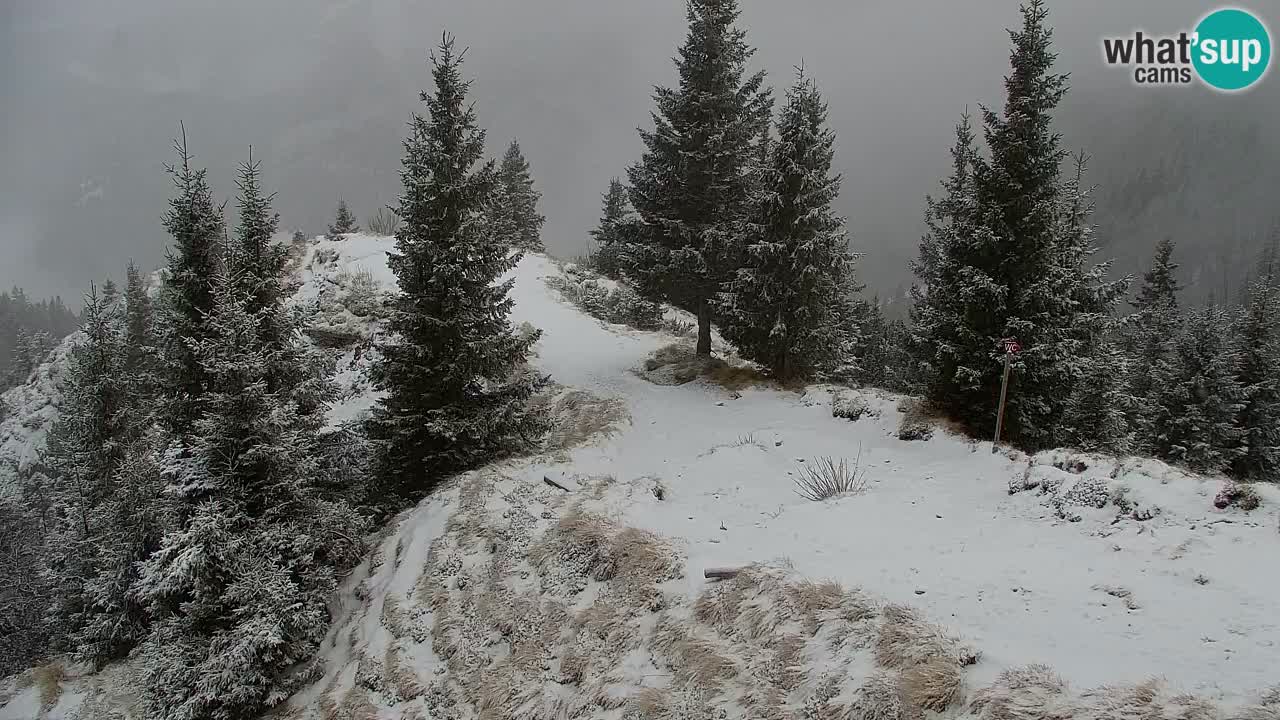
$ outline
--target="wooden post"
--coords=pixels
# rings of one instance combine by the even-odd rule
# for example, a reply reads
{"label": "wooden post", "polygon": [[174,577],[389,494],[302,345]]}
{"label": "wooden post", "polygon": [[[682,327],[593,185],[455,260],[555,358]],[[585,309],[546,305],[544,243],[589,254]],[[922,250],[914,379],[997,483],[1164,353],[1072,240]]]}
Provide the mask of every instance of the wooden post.
{"label": "wooden post", "polygon": [[1006,400],[1008,383],[1010,374],[1010,361],[1013,353],[1006,350],[1004,357],[1004,363],[1002,384],[999,402],[997,419],[992,449],[992,454],[998,453],[998,444],[1001,434],[1005,404]]}

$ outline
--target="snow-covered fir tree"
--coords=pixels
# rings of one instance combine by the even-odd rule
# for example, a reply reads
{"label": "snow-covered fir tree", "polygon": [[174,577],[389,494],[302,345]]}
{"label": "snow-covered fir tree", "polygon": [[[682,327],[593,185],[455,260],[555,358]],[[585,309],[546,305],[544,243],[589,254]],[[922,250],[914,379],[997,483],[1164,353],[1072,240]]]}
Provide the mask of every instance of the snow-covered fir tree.
{"label": "snow-covered fir tree", "polygon": [[597,227],[589,232],[595,244],[593,255],[594,269],[606,277],[617,279],[621,278],[624,266],[625,239],[623,228],[633,217],[625,186],[619,178],[615,177],[610,180],[609,188],[602,196],[602,213]]}
{"label": "snow-covered fir tree", "polygon": [[[1065,76],[1051,73],[1055,58],[1044,0],[1031,0],[1022,6],[1023,27],[1010,33],[1013,42],[1004,113],[983,109],[983,127],[990,160],[971,152],[972,194],[957,194],[962,220],[959,231],[947,227],[945,240],[926,236],[919,265],[928,307],[917,312],[926,319],[915,331],[922,361],[928,369],[927,395],[932,404],[977,432],[987,432],[994,422],[1001,378],[1001,338],[1016,337],[1024,351],[1017,357],[1006,410],[1006,439],[1030,448],[1050,445],[1065,403],[1109,312],[1125,289],[1126,281],[1104,282],[1106,266],[1086,266],[1093,249],[1086,189],[1076,180],[1062,180],[1059,166],[1067,158],[1052,127],[1052,113],[1067,89]],[[947,216],[947,208],[930,210]],[[961,321],[947,330],[946,322]]]}
{"label": "snow-covered fir tree", "polygon": [[1264,255],[1256,276],[1248,285],[1245,305],[1240,309],[1236,322],[1236,337],[1240,350],[1239,381],[1243,394],[1242,407],[1236,423],[1242,432],[1242,450],[1231,466],[1234,475],[1251,480],[1280,481],[1280,328],[1276,327],[1280,319],[1280,260],[1277,254],[1278,238]]}
{"label": "snow-covered fir tree", "polygon": [[206,387],[204,366],[196,356],[194,347],[207,337],[206,320],[213,307],[212,280],[220,270],[224,229],[222,208],[214,203],[213,194],[206,180],[206,170],[192,167],[192,157],[187,148],[184,130],[182,141],[175,143],[179,164],[167,167],[177,190],[162,221],[173,242],[169,250],[162,305],[164,359],[168,408],[164,412],[170,427],[181,428],[198,413],[198,402]]}
{"label": "snow-covered fir tree", "polygon": [[[115,474],[124,455],[127,390],[123,321],[120,304],[103,298],[94,287],[85,298],[81,339],[71,352],[63,386],[58,418],[48,436],[45,460],[51,476],[52,529],[50,534],[48,562],[56,594],[55,620],[74,638],[87,626],[97,611],[87,585],[99,571],[99,559],[104,547],[104,535],[110,531],[98,511],[113,495]],[[129,647],[111,643],[104,656],[91,655],[95,661],[112,657]]]}
{"label": "snow-covered fir tree", "polygon": [[951,150],[952,172],[942,183],[944,193],[939,200],[926,196],[925,220],[927,229],[912,267],[918,281],[910,290],[912,302],[910,313],[913,350],[919,367],[922,393],[938,402],[943,398],[957,396],[977,382],[978,376],[971,368],[990,362],[989,348],[982,347],[986,339],[967,323],[968,306],[994,301],[994,285],[978,270],[967,265],[966,261],[972,249],[991,240],[989,235],[979,224],[973,169],[975,159],[974,136],[967,111],[956,126],[956,140]]}
{"label": "snow-covered fir tree", "polygon": [[77,657],[97,665],[123,657],[145,639],[150,627],[150,616],[138,593],[141,563],[157,549],[168,525],[171,506],[166,497],[157,459],[163,438],[163,432],[154,431],[130,441],[124,448],[118,465],[110,479],[111,491],[91,512],[90,523],[96,530],[93,571],[81,586],[84,602],[82,621],[69,636]]}
{"label": "snow-covered fir tree", "polygon": [[319,490],[318,431],[324,422],[322,414],[301,412],[292,392],[271,388],[274,364],[299,362],[301,350],[296,340],[272,350],[259,337],[261,316],[250,311],[254,301],[233,261],[226,261],[216,280],[216,302],[208,320],[209,334],[192,347],[210,382],[197,420],[160,460],[166,495],[176,502],[173,528],[164,535],[156,552],[143,562],[138,597],[147,603],[154,625],[142,651],[147,717],[221,720],[254,716],[288,696],[299,684],[293,672],[313,658],[330,622],[327,602],[337,585],[338,574],[356,561],[361,551],[361,522],[344,503],[327,501]]}
{"label": "snow-covered fir tree", "polygon": [[377,476],[386,482],[388,492],[403,498],[418,498],[450,474],[536,440],[545,428],[544,421],[529,409],[528,400],[544,381],[522,369],[538,333],[520,336],[509,322],[511,280],[497,282],[518,260],[487,220],[486,212],[498,189],[493,162],[478,165],[484,154],[484,131],[477,127],[474,109],[465,99],[470,83],[463,80],[453,38],[446,34],[433,58],[434,93],[422,93],[428,115],[414,114],[402,164],[403,189],[397,212],[402,219],[389,262],[401,289],[388,323],[393,339],[382,347],[383,358],[372,374],[376,385],[385,392],[368,425],[379,452]]}
{"label": "snow-covered fir tree", "polygon": [[[239,220],[232,255],[239,271],[234,275],[245,283],[244,290],[250,298],[249,312],[254,315],[277,308],[282,298],[281,284],[287,259],[287,250],[282,246],[271,241],[278,228],[278,214],[271,209],[275,193],[265,194],[261,183],[261,163],[253,160],[251,148],[249,159],[240,166],[237,180]],[[279,336],[282,329],[274,317],[265,317],[260,329],[262,340],[270,346],[279,346],[283,339]]]}
{"label": "snow-covered fir tree", "polygon": [[1076,384],[1064,410],[1059,437],[1062,443],[1087,451],[1120,454],[1130,452],[1134,433],[1129,423],[1139,402],[1128,391],[1129,358],[1120,345],[1109,338],[1098,344],[1082,367],[1083,374]]}
{"label": "snow-covered fir tree", "polygon": [[764,169],[755,234],[747,240],[741,266],[720,298],[721,331],[743,356],[761,363],[783,382],[831,372],[853,356],[857,327],[854,321],[854,257],[849,252],[844,220],[835,213],[831,205],[838,196],[842,178],[831,170],[836,135],[827,125],[827,108],[813,80],[801,73],[788,92],[778,122],[778,140],[773,143],[769,166]]}
{"label": "snow-covered fir tree", "polygon": [[538,213],[537,205],[542,195],[535,188],[528,161],[524,157],[518,141],[513,139],[507,149],[499,167],[499,187],[500,199],[497,203],[508,217],[511,224],[509,229],[511,246],[530,252],[541,252],[545,249],[540,234],[545,218]]}
{"label": "snow-covered fir tree", "polygon": [[910,333],[905,323],[899,318],[887,318],[878,297],[867,301],[858,301],[855,306],[855,313],[858,336],[852,366],[857,370],[851,378],[864,386],[877,387],[903,393],[913,391],[912,382]]}
{"label": "snow-covered fir tree", "polygon": [[16,493],[0,495],[0,675],[11,676],[40,663],[56,643],[55,628],[46,618],[51,593],[48,576],[45,572],[45,524],[41,515],[28,499]]}
{"label": "snow-covered fir tree", "polygon": [[1169,358],[1182,324],[1178,302],[1179,285],[1175,275],[1179,265],[1171,260],[1175,249],[1172,239],[1166,238],[1157,243],[1151,267],[1144,275],[1139,292],[1131,303],[1135,311],[1125,319],[1124,342],[1126,353],[1131,359],[1128,391],[1139,403],[1133,415],[1132,420],[1139,449],[1148,450],[1153,433],[1154,414],[1158,406],[1153,396],[1155,390],[1153,369]]}
{"label": "snow-covered fir tree", "polygon": [[349,210],[345,201],[340,200],[335,215],[335,220],[328,228],[326,238],[333,241],[340,240],[344,234],[359,232],[359,226],[354,216]]}
{"label": "snow-covered fir tree", "polygon": [[1185,324],[1177,337],[1171,355],[1153,368],[1154,384],[1152,399],[1156,404],[1150,444],[1157,456],[1203,472],[1224,471],[1242,452],[1240,445],[1243,433],[1236,424],[1246,399],[1238,381],[1241,355],[1231,336],[1231,314],[1223,307],[1212,305],[1189,312]]}
{"label": "snow-covered fir tree", "polygon": [[630,199],[639,217],[638,234],[630,253],[634,278],[643,293],[654,299],[666,299],[696,315],[698,322],[697,354],[710,355],[714,299],[724,283],[734,277],[739,264],[737,240],[750,213],[753,184],[751,170],[760,157],[759,144],[769,123],[772,103],[762,72],[746,75],[746,65],[754,51],[745,43],[745,32],[735,26],[739,13],[737,0],[690,0],[688,7],[688,35],[676,58],[679,82],[676,88],[659,87],[655,93],[654,129],[640,131],[645,148],[641,161],[629,169]]}

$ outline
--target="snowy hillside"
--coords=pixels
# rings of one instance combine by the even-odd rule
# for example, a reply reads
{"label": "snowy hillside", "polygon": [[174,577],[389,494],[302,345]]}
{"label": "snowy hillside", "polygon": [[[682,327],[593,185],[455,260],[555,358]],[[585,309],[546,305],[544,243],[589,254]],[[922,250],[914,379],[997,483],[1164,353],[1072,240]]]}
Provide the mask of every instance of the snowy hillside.
{"label": "snowy hillside", "polygon": [[57,409],[61,395],[59,389],[60,376],[65,367],[68,354],[81,335],[77,332],[65,338],[33,372],[27,383],[10,389],[0,395],[0,406],[8,411],[0,419],[0,494],[16,491],[15,475],[38,461],[39,451],[43,449],[46,435],[57,416]]}
{"label": "snowy hillside", "polygon": [[[400,518],[334,601],[339,617],[325,644],[326,674],[287,702],[284,718],[908,718],[923,710],[998,718],[1119,716],[1213,718],[1211,703],[1227,710],[1257,703],[1280,678],[1280,574],[1271,571],[1280,552],[1275,488],[1261,488],[1262,506],[1250,512],[1214,509],[1223,480],[1194,476],[1151,460],[1006,452],[935,429],[928,440],[898,439],[904,399],[883,393],[814,386],[799,392],[757,385],[734,390],[701,379],[679,385],[653,384],[642,371],[646,358],[679,338],[600,323],[567,303],[545,280],[563,273],[557,262],[531,254],[516,269],[514,321],[543,329],[534,362],[559,385],[546,410],[563,424],[541,456],[489,466],[463,477]],[[350,309],[352,283],[373,280],[386,293],[395,287],[385,261],[392,239],[358,235],[309,245],[297,300],[312,309],[337,359],[343,398],[331,412],[334,427],[374,404],[365,376],[379,326]],[[826,457],[860,462],[865,489],[821,503],[801,498],[794,483],[804,468]],[[29,717],[40,708],[41,683],[25,679],[0,689],[0,719]],[[73,717],[90,681],[71,681],[40,717]],[[38,433],[20,439],[13,417],[4,424],[4,452],[20,458]],[[1280,695],[1256,710],[1258,719],[1280,715]],[[709,568],[741,569],[734,579],[705,580]],[[108,717],[102,702],[80,716]]]}

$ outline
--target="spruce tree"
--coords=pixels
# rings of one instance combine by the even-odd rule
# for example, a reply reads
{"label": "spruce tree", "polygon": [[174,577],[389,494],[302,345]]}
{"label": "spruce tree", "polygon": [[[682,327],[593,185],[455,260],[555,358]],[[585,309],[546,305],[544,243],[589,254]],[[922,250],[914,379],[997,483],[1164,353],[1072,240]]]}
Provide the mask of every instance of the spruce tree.
{"label": "spruce tree", "polygon": [[973,173],[975,159],[974,136],[967,111],[955,128],[956,138],[951,150],[952,172],[942,183],[944,194],[940,199],[926,197],[925,221],[927,230],[920,244],[918,257],[911,265],[918,282],[911,287],[911,344],[920,372],[921,392],[936,403],[945,406],[944,398],[958,397],[975,386],[979,375],[975,370],[990,362],[986,339],[968,324],[969,306],[996,301],[994,283],[979,270],[966,264],[973,250],[990,241],[989,234],[980,227]]}
{"label": "spruce tree", "polygon": [[343,234],[359,232],[359,227],[354,216],[349,210],[345,201],[340,200],[336,211],[334,223],[329,226],[326,238],[332,241],[342,240]]}
{"label": "spruce tree", "polygon": [[1280,481],[1280,332],[1276,325],[1280,312],[1280,269],[1276,265],[1276,249],[1274,243],[1260,265],[1258,274],[1248,285],[1246,305],[1238,312],[1236,334],[1241,353],[1238,379],[1244,396],[1237,424],[1242,433],[1242,450],[1230,467],[1235,476],[1252,480]]}
{"label": "spruce tree", "polygon": [[[278,228],[278,214],[271,209],[276,193],[264,194],[261,183],[261,164],[253,160],[251,147],[249,159],[240,166],[237,182],[238,194],[239,223],[236,229],[233,257],[237,267],[235,275],[245,283],[245,291],[250,298],[249,313],[255,315],[277,307],[282,299],[282,282],[287,256],[286,248],[271,241]],[[283,341],[279,334],[281,330],[274,318],[266,317],[260,331],[262,340],[270,346],[278,346]]]}
{"label": "spruce tree", "polygon": [[[972,432],[987,433],[994,422],[1001,381],[1001,338],[1016,337],[1024,349],[1016,359],[1005,415],[1005,437],[1013,443],[1031,448],[1049,445],[1071,389],[1127,281],[1104,282],[1106,266],[1085,266],[1093,251],[1087,189],[1081,184],[1079,172],[1074,180],[1061,178],[1060,165],[1067,158],[1052,127],[1052,113],[1066,90],[1066,77],[1052,73],[1051,33],[1043,0],[1031,0],[1022,6],[1023,26],[1010,34],[1013,44],[1004,113],[983,109],[984,134],[991,159],[972,153],[968,161],[973,169],[971,200],[960,195],[963,223],[954,237],[942,243],[930,237],[921,245],[922,266],[927,295],[943,307],[926,308],[927,323],[917,330],[922,360],[929,369],[928,399],[937,407],[965,424]],[[946,330],[944,319],[960,319],[959,325]]]}
{"label": "spruce tree", "polygon": [[[123,321],[117,303],[107,301],[94,286],[86,297],[81,341],[71,350],[58,418],[47,439],[46,460],[52,479],[53,528],[51,533],[49,566],[57,593],[56,622],[63,624],[74,639],[91,621],[96,610],[89,584],[99,572],[105,534],[112,531],[99,514],[100,507],[114,496],[114,476],[124,456],[127,391]],[[89,659],[103,660],[129,648],[111,646],[101,658],[95,649],[89,651]]]}
{"label": "spruce tree", "polygon": [[539,233],[546,219],[536,211],[541,194],[534,189],[534,181],[530,173],[529,164],[523,155],[517,140],[513,139],[505,153],[499,169],[501,204],[509,215],[512,225],[511,246],[530,252],[541,252],[545,249]]}
{"label": "spruce tree", "polygon": [[1130,419],[1139,402],[1129,393],[1126,384],[1129,358],[1118,344],[1108,339],[1098,344],[1083,367],[1083,375],[1078,381],[1064,409],[1061,437],[1063,443],[1083,450],[1122,454],[1131,451],[1133,436]]}
{"label": "spruce tree", "polygon": [[254,716],[282,700],[297,687],[291,672],[316,653],[330,621],[327,605],[341,571],[355,562],[360,552],[361,522],[344,504],[327,501],[319,490],[318,434],[324,415],[302,412],[291,393],[271,388],[274,363],[296,362],[300,351],[297,339],[276,350],[267,347],[258,336],[262,312],[249,311],[255,300],[230,259],[217,278],[216,304],[209,318],[209,334],[193,347],[210,382],[200,413],[182,447],[164,454],[161,465],[167,496],[175,500],[174,526],[143,565],[138,591],[155,623],[142,653],[148,711],[157,716],[218,719]]}
{"label": "spruce tree", "polygon": [[206,321],[214,305],[212,280],[220,270],[224,226],[221,206],[215,205],[204,169],[195,169],[187,146],[184,128],[181,141],[174,144],[180,164],[167,167],[177,190],[164,217],[164,226],[174,241],[168,252],[168,263],[163,296],[164,358],[168,407],[164,412],[171,428],[182,428],[198,413],[198,402],[206,387],[205,369],[193,349],[208,336]]}
{"label": "spruce tree", "polygon": [[632,214],[625,186],[619,178],[615,177],[610,180],[609,188],[602,196],[602,213],[598,226],[589,232],[596,246],[593,254],[594,268],[603,275],[616,280],[622,277],[626,238],[622,227],[631,220]]}
{"label": "spruce tree", "polygon": [[1175,248],[1172,239],[1166,238],[1158,242],[1151,267],[1143,276],[1143,283],[1132,305],[1134,311],[1125,321],[1124,339],[1126,354],[1132,359],[1128,381],[1128,393],[1139,403],[1132,417],[1139,449],[1149,449],[1158,405],[1154,397],[1155,390],[1153,369],[1169,358],[1182,324],[1177,296],[1180,290],[1175,274],[1179,265],[1171,260]]}
{"label": "spruce tree", "polygon": [[785,382],[832,371],[851,357],[857,328],[854,322],[854,258],[848,251],[843,219],[837,216],[831,206],[839,193],[841,177],[831,171],[836,134],[826,125],[827,107],[814,82],[801,72],[788,92],[778,123],[779,139],[773,145],[769,166],[764,172],[758,217],[753,224],[759,232],[747,242],[742,265],[720,300],[721,330],[743,356],[765,365],[775,377]]}
{"label": "spruce tree", "polygon": [[675,88],[658,87],[655,93],[654,129],[640,131],[646,149],[639,163],[629,169],[630,198],[640,220],[632,253],[634,276],[642,292],[654,299],[665,299],[698,317],[697,354],[710,355],[713,303],[724,282],[734,278],[738,267],[737,239],[749,215],[753,181],[750,172],[760,157],[759,145],[769,123],[772,102],[762,72],[746,76],[746,64],[754,52],[745,42],[745,32],[734,25],[739,15],[737,0],[688,0],[688,34],[676,60],[679,82]]}
{"label": "spruce tree", "polygon": [[110,479],[111,491],[91,512],[91,524],[96,530],[96,536],[93,571],[81,586],[84,602],[82,621],[69,636],[77,657],[99,666],[108,661],[124,657],[145,639],[150,626],[150,616],[138,593],[141,563],[157,549],[168,526],[170,506],[164,492],[158,461],[164,433],[153,432],[125,444],[119,463]]}
{"label": "spruce tree", "polygon": [[1153,368],[1154,382],[1153,398],[1157,406],[1152,428],[1152,449],[1161,458],[1183,464],[1194,470],[1208,472],[1223,471],[1242,454],[1240,443],[1243,433],[1236,424],[1244,403],[1244,395],[1238,380],[1241,356],[1230,335],[1230,314],[1222,307],[1211,306],[1189,313],[1185,326],[1178,335],[1171,356]]}
{"label": "spruce tree", "polygon": [[512,280],[498,281],[518,261],[485,217],[498,186],[493,161],[477,166],[484,154],[484,131],[477,127],[474,109],[465,99],[470,84],[461,78],[462,56],[455,52],[453,38],[446,34],[433,58],[434,94],[422,93],[428,116],[414,114],[402,164],[403,189],[397,211],[402,220],[389,262],[401,288],[388,323],[394,339],[383,347],[383,359],[373,372],[375,384],[385,392],[370,421],[369,432],[379,448],[378,475],[387,482],[389,492],[403,498],[418,498],[451,472],[469,468],[536,439],[545,428],[544,421],[529,409],[528,400],[544,381],[521,370],[539,334],[517,335],[510,322]]}

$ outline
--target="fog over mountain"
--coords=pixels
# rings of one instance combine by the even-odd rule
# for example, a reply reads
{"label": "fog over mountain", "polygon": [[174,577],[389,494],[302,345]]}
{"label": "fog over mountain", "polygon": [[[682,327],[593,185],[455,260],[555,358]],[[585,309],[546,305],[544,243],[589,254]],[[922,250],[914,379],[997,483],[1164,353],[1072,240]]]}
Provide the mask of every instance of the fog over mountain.
{"label": "fog over mountain", "polygon": [[[222,196],[234,193],[233,170],[253,145],[286,227],[321,233],[340,197],[364,220],[396,197],[404,125],[428,80],[426,55],[446,29],[469,48],[466,67],[491,155],[500,154],[509,138],[518,136],[543,194],[548,249],[563,256],[581,252],[599,211],[599,193],[641,153],[636,126],[649,124],[652,86],[675,81],[671,57],[686,31],[682,0],[480,0],[415,4],[380,0],[178,3],[155,0],[15,0],[0,7],[0,269],[0,287],[19,283],[32,293],[76,296],[92,279],[121,274],[126,257],[159,265],[167,240],[159,221],[171,189],[162,165],[172,159],[171,142],[184,122],[192,149]],[[1099,39],[1141,28],[1157,34],[1187,29],[1213,5],[1185,0],[1117,3],[1105,0],[1060,0],[1052,5],[1060,69],[1072,73],[1072,89],[1058,117],[1067,146],[1092,153],[1101,245],[1123,271],[1140,271],[1159,237],[1173,236],[1195,296],[1233,292],[1274,221],[1280,140],[1270,126],[1280,92],[1275,76],[1243,96],[1219,95],[1201,87],[1137,89],[1124,70],[1103,66]],[[836,164],[846,177],[841,202],[869,291],[892,297],[910,283],[925,193],[933,191],[947,166],[952,127],[964,109],[999,101],[1009,56],[1005,29],[1018,21],[1016,0],[928,3],[745,0],[742,21],[778,94],[801,61],[822,85],[839,142]]]}

